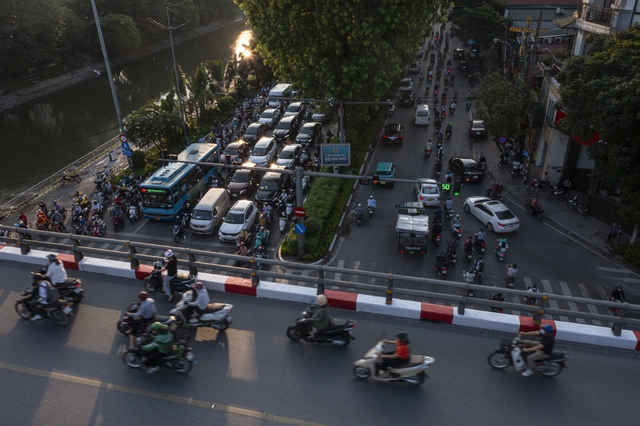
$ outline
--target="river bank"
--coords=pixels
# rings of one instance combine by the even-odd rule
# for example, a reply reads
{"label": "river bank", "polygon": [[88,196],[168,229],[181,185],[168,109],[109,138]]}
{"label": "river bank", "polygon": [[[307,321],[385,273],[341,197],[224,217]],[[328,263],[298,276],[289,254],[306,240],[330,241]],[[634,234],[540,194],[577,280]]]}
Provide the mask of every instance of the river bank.
{"label": "river bank", "polygon": [[[0,112],[3,112],[76,84],[98,77],[94,69],[102,73],[106,73],[104,62],[87,63],[84,68],[50,79],[38,82],[31,86],[0,96]],[[245,15],[238,15],[232,18],[213,22],[207,25],[198,28],[192,32],[174,37],[174,46],[186,42],[246,19]],[[112,70],[116,69],[129,63],[137,61],[171,48],[169,40],[165,42],[156,44],[129,54],[110,62]]]}

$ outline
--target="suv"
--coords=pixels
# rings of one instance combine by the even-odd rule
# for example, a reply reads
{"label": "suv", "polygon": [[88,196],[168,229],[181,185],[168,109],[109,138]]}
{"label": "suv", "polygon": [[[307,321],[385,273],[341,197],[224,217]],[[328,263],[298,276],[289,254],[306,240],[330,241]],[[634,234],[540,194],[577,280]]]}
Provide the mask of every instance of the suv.
{"label": "suv", "polygon": [[290,185],[290,175],[280,173],[277,171],[285,168],[278,166],[271,166],[272,171],[266,172],[262,178],[256,193],[255,199],[258,204],[271,204],[277,201],[278,197],[283,190],[287,190]]}
{"label": "suv", "polygon": [[464,182],[472,183],[477,182],[482,182],[484,178],[484,173],[476,161],[468,158],[460,158],[454,157],[449,160],[449,170],[452,172]]}
{"label": "suv", "polygon": [[288,139],[292,140],[297,136],[299,128],[299,119],[295,116],[289,116],[281,119],[273,132],[273,136],[274,136],[277,142],[283,142]]}
{"label": "suv", "polygon": [[[238,198],[247,197],[255,188],[259,182],[260,178],[260,173],[252,169],[248,168],[246,169],[240,169],[236,170],[227,185],[227,190],[232,198]],[[251,163],[246,163],[242,166],[249,167],[256,165]]]}
{"label": "suv", "polygon": [[388,124],[385,126],[385,130],[383,135],[383,139],[385,143],[390,144],[397,144],[401,147],[403,143],[404,127],[402,124],[394,123],[392,124]]}
{"label": "suv", "polygon": [[375,170],[374,175],[378,176],[378,183],[375,182],[375,176],[374,177],[374,186],[387,186],[391,188],[395,187],[394,186],[394,182],[389,179],[394,179],[395,177],[397,166],[396,164],[389,162],[380,162],[375,165]]}
{"label": "suv", "polygon": [[263,137],[255,144],[250,156],[249,161],[255,164],[260,167],[267,167],[273,162],[277,155],[277,147],[274,138],[270,137]]}
{"label": "suv", "polygon": [[250,155],[249,148],[248,144],[243,141],[238,141],[232,143],[228,145],[223,152],[225,159],[226,164],[241,164],[247,161]]}
{"label": "suv", "polygon": [[298,119],[302,119],[305,111],[305,107],[303,103],[301,102],[294,102],[289,105],[284,113],[283,117],[294,116],[298,117]]}
{"label": "suv", "polygon": [[248,200],[238,200],[229,211],[223,221],[218,233],[219,239],[226,242],[235,242],[238,236],[243,229],[250,230],[255,221],[258,209],[252,201]]}
{"label": "suv", "polygon": [[296,138],[296,142],[302,145],[308,145],[313,146],[321,142],[322,134],[322,124],[318,122],[310,122],[303,125],[298,134]]}
{"label": "suv", "polygon": [[265,124],[258,122],[254,122],[248,126],[244,133],[243,138],[246,143],[253,144],[261,138],[265,136],[267,132],[267,128]]}

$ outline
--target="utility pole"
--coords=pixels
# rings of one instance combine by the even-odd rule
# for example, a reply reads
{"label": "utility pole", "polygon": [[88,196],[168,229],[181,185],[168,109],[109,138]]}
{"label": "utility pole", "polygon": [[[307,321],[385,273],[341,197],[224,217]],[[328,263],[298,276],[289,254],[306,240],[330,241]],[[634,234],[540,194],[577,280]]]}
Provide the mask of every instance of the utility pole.
{"label": "utility pole", "polygon": [[538,47],[538,34],[540,33],[543,11],[544,10],[540,10],[535,34],[534,37],[534,44],[532,48],[530,58],[528,71],[527,72],[526,81],[530,79],[529,88],[533,87],[533,70],[534,60],[536,56]]}
{"label": "utility pole", "polygon": [[[505,23],[505,33],[504,40],[505,44],[508,44],[508,38],[507,40],[508,34],[508,9],[505,9],[504,13]],[[503,46],[503,78],[506,78],[506,46],[507,45]]]}

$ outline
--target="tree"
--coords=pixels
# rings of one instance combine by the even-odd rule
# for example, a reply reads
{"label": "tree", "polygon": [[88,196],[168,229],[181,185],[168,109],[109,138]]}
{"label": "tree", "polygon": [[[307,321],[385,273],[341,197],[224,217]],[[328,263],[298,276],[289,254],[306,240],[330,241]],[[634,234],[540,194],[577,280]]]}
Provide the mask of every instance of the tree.
{"label": "tree", "polygon": [[125,118],[125,126],[128,137],[132,140],[139,149],[145,149],[152,145],[154,145],[161,149],[168,148],[177,144],[183,140],[181,136],[182,126],[182,121],[179,115],[174,112],[170,112],[163,109],[150,99],[146,104]]}
{"label": "tree", "polygon": [[523,136],[528,132],[526,124],[529,120],[529,113],[535,105],[535,101],[530,93],[519,89],[496,73],[490,73],[481,80],[479,89],[474,91],[474,97],[480,118],[484,121],[488,131],[493,135],[497,137],[501,135],[512,136]]}
{"label": "tree", "polygon": [[390,88],[400,80],[405,66],[423,40],[429,23],[435,21],[441,1],[413,0],[285,0],[275,1],[253,0],[237,0],[238,4],[248,17],[257,40],[257,50],[280,81],[295,82],[296,86],[308,96],[329,97],[345,101],[375,101],[388,92]]}
{"label": "tree", "polygon": [[100,18],[100,22],[105,42],[106,49],[110,56],[117,57],[125,54],[131,51],[139,49],[141,42],[140,33],[134,21],[130,16],[117,14],[110,14]]}
{"label": "tree", "polygon": [[483,3],[475,7],[464,7],[455,21],[451,31],[453,36],[457,37],[461,40],[473,39],[474,43],[473,47],[484,48],[490,46],[494,38],[500,38],[504,31],[503,22],[504,20],[496,9],[487,3]]}
{"label": "tree", "polygon": [[593,45],[588,51],[588,57],[573,57],[562,69],[558,76],[558,80],[561,85],[558,106],[568,114],[563,123],[563,130],[570,134],[579,136],[588,141],[596,130],[600,133],[601,142],[592,144],[588,150],[588,154],[596,163],[593,176],[611,187],[622,189],[622,195],[630,201],[629,206],[621,211],[621,214],[635,223],[640,223],[640,148],[640,112],[640,26],[636,23],[628,29],[609,35],[601,35],[593,37]]}

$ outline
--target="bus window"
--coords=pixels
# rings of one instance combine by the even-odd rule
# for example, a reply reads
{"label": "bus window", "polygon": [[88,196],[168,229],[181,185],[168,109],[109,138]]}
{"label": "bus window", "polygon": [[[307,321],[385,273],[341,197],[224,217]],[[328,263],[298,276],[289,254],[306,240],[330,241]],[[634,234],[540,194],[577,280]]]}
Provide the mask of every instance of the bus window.
{"label": "bus window", "polygon": [[142,193],[142,198],[143,206],[149,207],[162,208],[169,208],[173,205],[171,197],[167,190],[161,189],[146,189]]}

